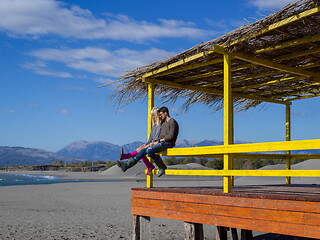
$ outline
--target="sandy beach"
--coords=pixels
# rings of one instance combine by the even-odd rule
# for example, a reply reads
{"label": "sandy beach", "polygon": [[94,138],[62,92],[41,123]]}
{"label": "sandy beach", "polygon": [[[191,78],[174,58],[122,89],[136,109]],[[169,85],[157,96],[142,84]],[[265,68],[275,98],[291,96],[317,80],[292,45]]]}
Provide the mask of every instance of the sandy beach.
{"label": "sandy beach", "polygon": [[[140,171],[143,166],[139,165],[135,168],[123,174],[116,166],[104,172],[95,173],[42,172],[43,175],[54,175],[63,176],[68,179],[91,179],[105,182],[77,182],[40,185],[6,186],[0,187],[0,239],[131,239],[131,233],[132,217],[130,212],[131,206],[131,188],[145,187],[144,175]],[[184,239],[184,231],[182,222],[153,218],[151,222],[152,239],[159,240],[169,240]],[[202,178],[194,179],[185,178],[182,182],[180,177],[175,179],[168,176],[155,180],[155,187],[170,186],[221,186],[221,180],[217,179],[206,180]],[[204,225],[205,239],[215,239],[215,226],[208,226]],[[255,184],[283,183],[283,179],[276,178],[262,179],[258,183],[254,180]],[[304,183],[308,182],[319,183],[319,178],[309,179],[306,178],[294,181]],[[235,181],[242,185],[252,183],[252,179],[240,178]],[[304,166],[318,168],[313,165],[316,160],[312,162],[305,162]],[[288,239],[286,238],[270,238],[266,236],[255,239]],[[279,169],[283,166],[275,166]],[[263,233],[255,233],[256,236]]]}
{"label": "sandy beach", "polygon": [[[124,181],[122,182],[82,182],[64,183],[45,185],[33,185],[0,187],[0,209],[1,213],[0,224],[0,239],[131,239],[131,221],[132,217],[130,212],[131,204],[131,188],[136,187],[145,187],[145,181]],[[153,239],[183,239],[184,232],[182,222],[170,221],[162,219],[152,219],[152,229]],[[159,186],[169,185],[176,186],[175,182],[164,181],[156,184]],[[197,181],[183,182],[187,185],[198,185]],[[215,229],[211,227],[212,232]]]}

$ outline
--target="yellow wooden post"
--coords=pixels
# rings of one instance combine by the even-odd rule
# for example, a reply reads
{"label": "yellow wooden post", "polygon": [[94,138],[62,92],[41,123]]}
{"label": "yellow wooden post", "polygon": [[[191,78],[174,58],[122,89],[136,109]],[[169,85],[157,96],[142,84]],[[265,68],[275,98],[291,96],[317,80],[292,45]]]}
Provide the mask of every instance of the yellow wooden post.
{"label": "yellow wooden post", "polygon": [[[286,104],[286,141],[291,141],[291,102],[290,104]],[[290,170],[291,168],[291,157],[290,155],[291,151],[287,151],[286,164],[286,170]],[[291,177],[287,176],[286,179],[286,184],[291,184]]]}
{"label": "yellow wooden post", "polygon": [[[151,114],[150,113],[152,109],[154,106],[154,84],[152,83],[148,83],[148,118],[148,123],[147,140],[149,137],[151,132],[152,124]],[[146,187],[148,188],[152,188],[153,186],[153,173],[150,173],[150,174],[146,176]],[[150,157],[149,160],[151,161]]]}
{"label": "yellow wooden post", "polygon": [[[224,145],[228,145],[233,144],[234,140],[233,125],[233,103],[231,87],[231,56],[227,53],[225,53],[224,56]],[[228,170],[233,169],[233,155],[231,154],[224,154],[224,170]],[[224,179],[224,192],[227,193],[231,192],[232,185],[233,183],[232,179],[234,179],[230,176],[225,176]]]}

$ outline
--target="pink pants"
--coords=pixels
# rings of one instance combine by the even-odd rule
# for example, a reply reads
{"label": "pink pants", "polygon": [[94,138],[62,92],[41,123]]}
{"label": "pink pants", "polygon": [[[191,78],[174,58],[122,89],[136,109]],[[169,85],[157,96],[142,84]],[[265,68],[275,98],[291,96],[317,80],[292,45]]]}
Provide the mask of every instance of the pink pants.
{"label": "pink pants", "polygon": [[[141,159],[148,169],[153,169],[154,167],[152,163],[147,159],[148,158],[144,156],[142,159]],[[133,151],[135,152],[127,153],[122,155],[122,159],[127,159],[131,157],[135,157],[138,153],[137,151]]]}

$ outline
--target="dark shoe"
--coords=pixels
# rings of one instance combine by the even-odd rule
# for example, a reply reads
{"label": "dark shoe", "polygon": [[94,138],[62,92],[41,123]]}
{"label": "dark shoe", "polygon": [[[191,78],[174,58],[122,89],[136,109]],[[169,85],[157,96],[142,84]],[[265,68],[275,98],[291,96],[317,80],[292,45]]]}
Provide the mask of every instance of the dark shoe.
{"label": "dark shoe", "polygon": [[166,171],[167,167],[163,162],[160,156],[159,157],[156,161],[155,159],[154,161],[158,167],[159,168],[158,175],[156,176],[160,177],[165,174],[165,169]]}
{"label": "dark shoe", "polygon": [[128,169],[132,167],[136,164],[137,164],[138,161],[134,158],[132,157],[130,158],[126,161],[116,161],[117,166],[120,167],[123,172],[124,172]]}
{"label": "dark shoe", "polygon": [[166,171],[167,167],[163,168],[159,168],[158,175],[156,176],[160,177],[165,174],[165,169]]}
{"label": "dark shoe", "polygon": [[124,149],[122,148],[120,148],[120,155],[119,159],[122,160],[123,159]]}

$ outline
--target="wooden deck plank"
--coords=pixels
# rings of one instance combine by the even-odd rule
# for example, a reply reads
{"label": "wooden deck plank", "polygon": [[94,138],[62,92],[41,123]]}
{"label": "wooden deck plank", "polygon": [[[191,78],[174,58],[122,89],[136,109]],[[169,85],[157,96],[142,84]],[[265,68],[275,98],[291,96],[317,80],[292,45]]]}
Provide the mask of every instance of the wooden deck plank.
{"label": "wooden deck plank", "polygon": [[270,221],[279,222],[312,225],[317,222],[320,222],[320,214],[313,213],[307,212],[287,211],[283,211],[273,210],[262,208],[257,209],[251,207],[247,208],[239,207],[217,205],[213,204],[193,203],[175,201],[158,200],[150,199],[132,199],[132,207],[143,207],[148,206],[148,208],[157,209],[162,209],[172,211],[176,211],[194,213],[200,213],[212,215],[227,216],[239,218],[257,219],[264,220],[267,216]]}
{"label": "wooden deck plank", "polygon": [[247,229],[264,232],[275,233],[302,237],[317,238],[319,237],[320,228],[319,226],[315,226],[296,224],[282,223],[274,222],[266,220],[252,220],[248,219],[223,216],[212,215],[206,214],[192,213],[173,211],[157,209],[152,209],[149,213],[147,208],[135,207],[132,213],[139,215],[146,215],[146,213],[151,217],[161,218],[174,220],[181,221],[185,221],[204,224],[213,225],[219,226],[220,225],[241,229]]}
{"label": "wooden deck plank", "polygon": [[222,226],[288,235],[311,238],[318,238],[320,233],[320,187],[313,185],[302,185],[296,186],[280,185],[278,186],[258,186],[234,187],[233,193],[222,193],[222,189],[213,187],[183,188],[144,188],[132,189],[132,214],[203,224]]}
{"label": "wooden deck plank", "polygon": [[314,202],[306,201],[302,204],[298,201],[291,201],[281,200],[265,201],[265,199],[252,199],[248,203],[248,198],[242,197],[228,197],[222,198],[218,196],[214,196],[195,194],[188,194],[184,193],[182,194],[178,194],[170,192],[160,192],[162,193],[152,191],[148,192],[144,191],[132,191],[132,198],[141,198],[165,200],[172,201],[191,202],[201,202],[204,204],[210,204],[214,202],[217,205],[229,206],[240,207],[265,208],[272,209],[276,209],[286,211],[292,211],[316,213],[320,213],[320,206],[319,202]]}

